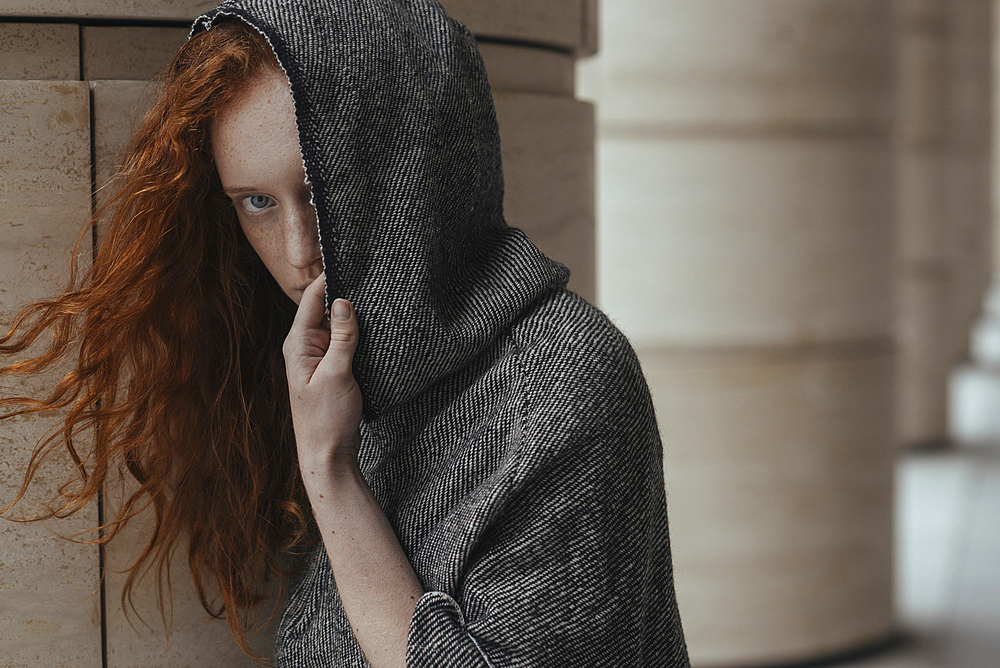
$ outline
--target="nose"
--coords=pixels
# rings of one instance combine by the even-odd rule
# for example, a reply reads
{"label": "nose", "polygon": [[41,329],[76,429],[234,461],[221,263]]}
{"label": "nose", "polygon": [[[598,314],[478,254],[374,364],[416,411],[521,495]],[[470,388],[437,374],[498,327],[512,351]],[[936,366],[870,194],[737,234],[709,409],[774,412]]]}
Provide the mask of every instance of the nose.
{"label": "nose", "polygon": [[291,209],[285,223],[285,242],[286,258],[290,265],[300,269],[308,268],[319,260],[321,256],[321,249],[319,240],[316,216],[314,208],[307,200]]}

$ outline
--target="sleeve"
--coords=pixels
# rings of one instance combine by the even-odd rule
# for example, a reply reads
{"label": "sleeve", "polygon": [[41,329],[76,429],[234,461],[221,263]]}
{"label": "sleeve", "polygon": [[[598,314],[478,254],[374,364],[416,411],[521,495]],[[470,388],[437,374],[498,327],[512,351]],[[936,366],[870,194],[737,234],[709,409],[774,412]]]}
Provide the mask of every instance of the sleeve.
{"label": "sleeve", "polygon": [[685,667],[689,664],[674,592],[662,468],[662,450],[648,389],[632,350],[618,356],[597,355],[536,368],[535,381],[529,376],[525,418],[517,453],[498,495],[504,500],[489,517],[481,538],[464,564],[460,586],[450,595],[435,590],[419,599],[410,627],[406,665],[417,668],[442,665],[493,668],[513,666],[627,666]]}

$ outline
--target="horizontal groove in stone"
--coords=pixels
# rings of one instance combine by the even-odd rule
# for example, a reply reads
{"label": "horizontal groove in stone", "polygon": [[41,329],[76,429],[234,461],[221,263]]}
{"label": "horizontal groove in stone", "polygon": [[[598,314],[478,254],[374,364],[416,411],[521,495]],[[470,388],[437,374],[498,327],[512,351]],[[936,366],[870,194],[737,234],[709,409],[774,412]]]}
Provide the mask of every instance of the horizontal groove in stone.
{"label": "horizontal groove in stone", "polygon": [[801,362],[817,359],[855,359],[894,356],[898,350],[892,335],[886,335],[852,339],[782,344],[708,345],[688,345],[672,343],[632,343],[639,357],[655,358],[659,361],[689,362],[698,359],[711,358],[715,363],[738,364],[742,363],[761,364],[783,364]]}
{"label": "horizontal groove in stone", "polygon": [[608,139],[670,140],[709,139],[731,140],[746,139],[863,140],[891,141],[892,137],[891,124],[827,125],[814,125],[787,123],[761,124],[741,123],[727,126],[714,124],[636,123],[603,121],[599,123],[598,133],[600,137]]}

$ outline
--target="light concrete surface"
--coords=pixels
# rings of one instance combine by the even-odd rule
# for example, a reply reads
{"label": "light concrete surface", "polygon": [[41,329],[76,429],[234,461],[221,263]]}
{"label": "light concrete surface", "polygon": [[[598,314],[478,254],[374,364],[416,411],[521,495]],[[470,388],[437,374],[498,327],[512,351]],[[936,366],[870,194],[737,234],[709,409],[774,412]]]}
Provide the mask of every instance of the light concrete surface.
{"label": "light concrete surface", "polygon": [[148,80],[154,78],[169,62],[175,52],[187,40],[188,30],[183,28],[128,26],[82,26],[80,30],[83,80]]}
{"label": "light concrete surface", "polygon": [[[97,547],[71,542],[66,538],[93,539],[98,522],[96,503],[92,503],[68,519],[20,524],[0,518],[0,667],[39,668],[101,667],[100,571]],[[60,425],[61,412],[51,416],[19,418],[5,421],[0,437],[0,504],[10,503],[18,490],[31,451]],[[46,509],[60,486],[72,476],[73,466],[68,456],[61,453],[37,473],[29,495],[7,516],[17,518],[36,517]],[[13,387],[0,382],[0,389],[8,397]],[[82,454],[87,452],[90,444],[77,442]],[[47,374],[49,381],[54,381],[54,374]]]}
{"label": "light concrete surface", "polygon": [[665,469],[677,591],[692,661],[699,666],[746,666],[818,659],[882,639],[893,632],[891,526],[894,391],[893,301],[892,6],[888,0],[671,0],[656,3],[624,0],[603,5],[602,54],[578,71],[578,92],[598,101],[599,303],[637,346],[652,390],[665,447]]}
{"label": "light concrete surface", "polygon": [[[0,328],[12,323],[12,309],[33,300],[48,297],[65,289],[69,276],[69,260],[73,243],[88,220],[90,211],[90,117],[86,83],[80,82],[23,81],[0,81],[0,184],[0,265],[5,275],[0,283],[0,299],[3,305]],[[85,261],[90,251],[88,245],[82,249]],[[47,389],[52,379],[47,379],[39,384]]]}
{"label": "light concrete surface", "polygon": [[602,32],[602,55],[581,67],[581,95],[601,99],[601,124],[616,126],[641,124],[676,129],[731,131],[733,127],[786,132],[887,132],[892,115],[890,41],[890,3],[875,1],[813,0],[670,0],[660,3],[632,1],[604,4]]}
{"label": "light concrete surface", "polygon": [[[182,543],[178,548],[167,570],[171,587],[170,592],[164,591],[166,621],[162,616],[158,602],[157,570],[150,571],[136,586],[133,607],[124,608],[120,599],[126,576],[121,572],[135,560],[152,533],[153,510],[148,509],[130,522],[123,532],[105,547],[107,605],[105,621],[107,632],[107,668],[174,668],[181,666],[224,668],[254,666],[253,662],[235,644],[225,618],[217,619],[210,617],[199,602],[187,565],[187,545]],[[107,517],[114,517],[126,491],[134,489],[134,481],[109,480],[104,489]],[[250,639],[255,652],[273,660],[273,646],[278,616],[263,634],[253,635]],[[266,620],[273,602],[263,609]]]}
{"label": "light concrete surface", "polygon": [[0,22],[0,80],[20,79],[25,80],[74,80],[80,77],[79,38],[79,29],[77,25],[48,23],[42,24]]}
{"label": "light concrete surface", "polygon": [[896,130],[897,291],[900,297],[896,316],[900,347],[900,391],[897,415],[900,443],[927,443],[945,438],[947,434],[946,388],[950,367],[960,360],[967,350],[967,334],[978,310],[989,275],[989,125],[989,33],[991,0],[897,0],[898,119]]}
{"label": "light concrete surface", "polygon": [[[90,211],[90,125],[86,85],[80,82],[0,81],[0,220],[0,329],[6,331],[15,310],[29,301],[54,295],[66,287],[70,250]],[[45,668],[101,666],[98,548],[64,540],[98,526],[96,504],[90,504],[69,519],[23,524],[0,519],[0,665]],[[5,421],[0,432],[0,506],[11,501],[18,490],[31,453],[43,438],[53,434],[63,413],[49,412],[36,416]],[[42,512],[74,470],[68,456],[59,454],[41,469],[26,499],[10,514],[14,517],[33,517]],[[64,364],[48,373],[0,380],[0,396],[47,394],[68,369]],[[76,444],[84,457],[90,448],[85,436]],[[81,248],[85,262],[91,250],[88,242]]]}
{"label": "light concrete surface", "polygon": [[99,201],[106,197],[109,182],[120,166],[121,154],[136,128],[141,117],[151,104],[156,91],[155,84],[147,81],[95,81],[90,83],[94,123],[93,134],[97,192]]}
{"label": "light concrete surface", "polygon": [[[996,85],[992,89],[977,82],[990,75],[983,71],[992,65],[994,74],[1000,62],[1000,9],[993,0],[962,0],[955,3],[956,18],[962,18],[959,28],[965,38],[955,56],[956,94],[953,109],[962,122],[956,125],[955,153],[951,175],[955,188],[954,201],[958,204],[967,199],[975,208],[964,207],[955,212],[953,223],[959,236],[957,246],[962,250],[962,264],[971,264],[973,271],[965,271],[958,275],[961,284],[956,292],[961,301],[956,304],[957,326],[966,326],[956,333],[960,335],[969,330],[971,317],[980,313],[969,338],[956,337],[956,351],[961,354],[968,343],[971,360],[958,358],[950,380],[949,433],[953,438],[986,441],[1000,439],[1000,376],[996,352],[1000,338],[1000,309],[997,304],[1000,293],[1000,232],[990,206],[995,210],[1000,202],[1000,191],[990,171],[996,171],[1000,154],[1000,135],[997,131],[997,113],[1000,103]],[[976,290],[990,282],[991,286],[982,303],[975,302]],[[992,229],[970,224],[981,219],[991,220]],[[983,190],[992,196],[987,202],[980,202]],[[984,248],[990,249],[989,258],[982,257]]]}
{"label": "light concrete surface", "polygon": [[947,318],[950,310],[951,286],[950,277],[930,262],[926,267],[912,262],[908,272],[900,271],[897,277],[896,294],[897,321],[896,326],[896,340],[899,352],[897,375],[898,398],[896,410],[897,426],[897,441],[902,444],[920,443],[944,438],[947,420],[948,402],[948,380],[954,357],[946,353],[949,349],[951,328]]}
{"label": "light concrete surface", "polygon": [[600,304],[636,343],[706,346],[802,344],[886,335],[891,329],[891,207],[886,195],[891,183],[889,146],[885,141],[746,137],[698,137],[650,140],[602,137],[599,148],[600,210],[598,227]]}
{"label": "light concrete surface", "polygon": [[677,594],[693,664],[705,666],[771,665],[820,657],[877,640],[893,630],[891,551],[892,452],[884,446],[891,437],[893,358],[888,340],[880,347],[825,352],[774,350],[693,351],[639,347],[638,352],[654,399],[664,445],[664,460]]}

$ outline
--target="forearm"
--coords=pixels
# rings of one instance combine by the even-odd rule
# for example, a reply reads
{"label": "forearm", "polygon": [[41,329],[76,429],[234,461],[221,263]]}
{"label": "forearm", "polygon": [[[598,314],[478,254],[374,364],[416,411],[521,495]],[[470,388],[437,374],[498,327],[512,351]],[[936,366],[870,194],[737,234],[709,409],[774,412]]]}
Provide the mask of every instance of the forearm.
{"label": "forearm", "polygon": [[404,666],[409,626],[416,603],[423,593],[423,589],[399,543],[391,526],[355,463],[348,466],[303,466],[303,474],[319,530],[328,554],[342,603],[359,645],[372,666]]}

